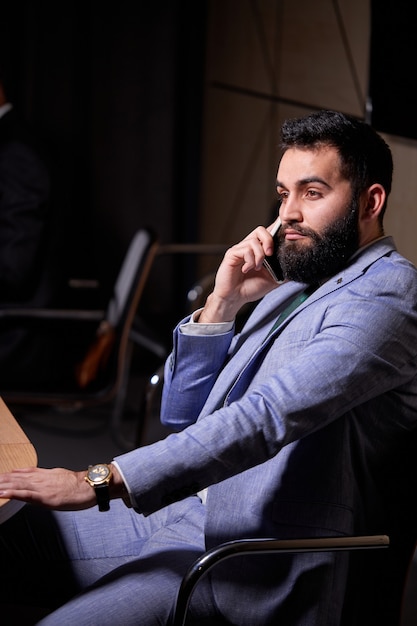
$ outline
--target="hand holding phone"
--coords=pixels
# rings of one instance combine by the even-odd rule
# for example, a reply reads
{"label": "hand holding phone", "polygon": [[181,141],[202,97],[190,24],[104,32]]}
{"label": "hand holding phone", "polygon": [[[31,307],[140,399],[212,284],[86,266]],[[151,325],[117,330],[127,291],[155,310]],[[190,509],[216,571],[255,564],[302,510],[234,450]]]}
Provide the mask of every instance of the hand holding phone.
{"label": "hand holding phone", "polygon": [[271,230],[270,233],[273,237],[274,243],[274,251],[272,255],[265,258],[263,262],[264,266],[268,271],[272,277],[276,282],[282,282],[283,278],[283,274],[277,258],[277,253],[279,242],[277,234],[281,226],[281,221],[279,217],[278,217]]}

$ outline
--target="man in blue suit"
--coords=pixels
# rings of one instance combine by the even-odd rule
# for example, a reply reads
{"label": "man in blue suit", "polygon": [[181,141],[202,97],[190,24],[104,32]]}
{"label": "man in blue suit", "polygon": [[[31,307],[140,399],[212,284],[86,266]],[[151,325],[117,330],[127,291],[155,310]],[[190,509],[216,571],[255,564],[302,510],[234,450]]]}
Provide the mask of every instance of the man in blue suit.
{"label": "man in blue suit", "polygon": [[[161,419],[176,432],[164,439],[93,467],[88,472],[59,469],[25,468],[0,477],[0,496],[32,503],[0,527],[3,598],[27,598],[36,578],[51,608],[58,580],[72,598],[55,600],[62,605],[43,620],[41,624],[135,624],[148,625],[168,623],[180,581],[187,567],[207,548],[234,538],[262,536],[283,538],[355,535],[384,532],[392,535],[392,550],[357,563],[351,554],[334,552],[232,560],[208,577],[191,599],[193,617],[211,617],[241,626],[274,624],[320,626],[395,624],[388,599],[411,554],[416,524],[411,512],[412,476],[417,428],[417,275],[415,267],[398,253],[392,239],[383,232],[383,217],[391,188],[392,160],[389,147],[369,125],[337,112],[323,111],[283,123],[282,154],[277,176],[281,226],[277,256],[285,280],[276,282],[262,262],[273,253],[272,227],[257,226],[247,237],[227,251],[217,273],[214,289],[203,308],[181,322],[174,332],[172,353],[166,363]],[[233,332],[237,313],[249,302],[259,302],[240,333]]]}

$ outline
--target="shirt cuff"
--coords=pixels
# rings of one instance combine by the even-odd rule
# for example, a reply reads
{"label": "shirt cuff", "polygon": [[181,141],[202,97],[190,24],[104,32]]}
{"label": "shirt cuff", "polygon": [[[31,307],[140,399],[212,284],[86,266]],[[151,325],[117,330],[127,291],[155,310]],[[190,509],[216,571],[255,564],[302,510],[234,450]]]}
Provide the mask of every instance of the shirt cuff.
{"label": "shirt cuff", "polygon": [[117,469],[120,474],[122,478],[127,491],[127,494],[129,498],[132,508],[136,509],[137,508],[137,504],[135,500],[134,494],[131,491],[119,464],[113,459],[111,462]]}
{"label": "shirt cuff", "polygon": [[217,335],[226,333],[233,329],[234,325],[234,321],[219,323],[198,323],[194,321],[196,315],[200,313],[204,308],[200,308],[192,314],[190,320],[179,327],[180,332],[187,335]]}

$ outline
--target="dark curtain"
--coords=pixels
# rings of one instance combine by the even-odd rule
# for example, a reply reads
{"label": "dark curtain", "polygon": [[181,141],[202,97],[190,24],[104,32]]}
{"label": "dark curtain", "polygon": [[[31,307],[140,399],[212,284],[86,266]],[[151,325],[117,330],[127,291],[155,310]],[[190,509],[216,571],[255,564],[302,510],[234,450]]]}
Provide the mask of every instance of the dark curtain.
{"label": "dark curtain", "polygon": [[[54,170],[55,196],[69,276],[98,279],[104,294],[110,288],[133,232],[142,225],[155,228],[162,242],[194,242],[197,233],[199,188],[200,144],[206,17],[206,3],[201,0],[141,0],[112,3],[26,0],[10,2],[3,10],[0,28],[0,61],[8,67],[15,104],[47,143]],[[187,287],[193,278],[192,269],[182,259],[160,259],[156,262],[145,299],[152,321],[161,319],[170,326],[182,311]]]}
{"label": "dark curtain", "polygon": [[383,3],[378,0],[371,0],[371,36],[369,93],[370,103],[370,121],[377,130],[407,138],[417,139],[417,125],[416,121],[417,95],[414,85],[414,62],[417,52],[417,41],[411,3],[407,0],[399,0]]}

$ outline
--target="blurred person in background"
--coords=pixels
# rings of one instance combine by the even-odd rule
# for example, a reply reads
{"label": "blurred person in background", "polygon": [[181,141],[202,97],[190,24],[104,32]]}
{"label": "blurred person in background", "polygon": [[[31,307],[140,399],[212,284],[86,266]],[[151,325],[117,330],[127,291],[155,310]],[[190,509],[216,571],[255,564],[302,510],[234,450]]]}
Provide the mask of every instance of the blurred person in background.
{"label": "blurred person in background", "polygon": [[[10,76],[0,60],[0,308],[42,307],[53,305],[59,279],[58,264],[50,257],[53,220],[51,213],[51,180],[50,171],[40,143],[29,126],[20,116],[9,95]],[[45,357],[45,345],[42,337],[10,321],[0,321],[0,389],[9,386],[18,386],[36,382],[36,377],[43,375],[43,367],[39,359]]]}

